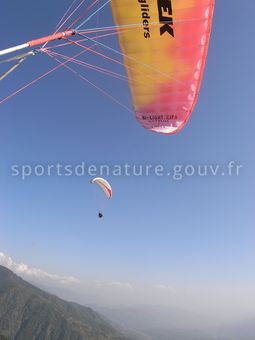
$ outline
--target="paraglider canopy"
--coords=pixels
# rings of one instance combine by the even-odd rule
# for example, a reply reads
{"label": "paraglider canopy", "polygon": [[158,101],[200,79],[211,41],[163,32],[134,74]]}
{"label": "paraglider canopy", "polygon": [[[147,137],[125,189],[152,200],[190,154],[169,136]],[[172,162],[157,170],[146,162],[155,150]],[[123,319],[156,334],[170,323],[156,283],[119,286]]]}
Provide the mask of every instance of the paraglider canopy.
{"label": "paraglider canopy", "polygon": [[105,180],[105,179],[98,177],[91,180],[92,185],[93,184],[95,184],[99,186],[103,191],[109,200],[110,199],[112,198],[112,188],[108,181]]}
{"label": "paraglider canopy", "polygon": [[[90,0],[91,4],[85,6],[85,0],[73,0],[64,15],[56,26],[56,30],[53,34],[25,42],[21,44],[0,51],[0,63],[8,63],[16,60],[15,64],[8,68],[0,77],[0,81],[4,79],[14,71],[29,57],[40,53],[53,59],[58,65],[33,80],[0,100],[0,104],[9,99],[61,67],[64,67],[129,112],[134,112],[119,100],[98,85],[71,67],[71,63],[129,83],[134,111],[137,119],[144,128],[157,133],[172,134],[181,130],[185,125],[194,109],[198,97],[206,61],[211,31],[215,0],[107,0],[103,1],[95,0]],[[111,6],[114,24],[110,26],[95,27],[95,23],[90,27],[86,26],[94,18],[108,5]],[[111,67],[103,67],[89,63],[78,58],[85,52],[101,58],[110,63]],[[60,53],[63,47],[69,44],[82,50],[78,53],[71,56]],[[108,39],[113,35],[117,35],[119,41],[120,49],[108,45]],[[3,60],[1,57],[10,54],[29,48],[33,49],[25,53]],[[112,65],[125,66],[126,74],[121,74],[113,70]],[[95,183],[102,184],[102,189],[108,191],[109,185],[100,179],[95,179]],[[111,190],[106,195],[111,196]],[[76,12],[77,18],[72,17]],[[63,41],[55,44],[59,40]]]}

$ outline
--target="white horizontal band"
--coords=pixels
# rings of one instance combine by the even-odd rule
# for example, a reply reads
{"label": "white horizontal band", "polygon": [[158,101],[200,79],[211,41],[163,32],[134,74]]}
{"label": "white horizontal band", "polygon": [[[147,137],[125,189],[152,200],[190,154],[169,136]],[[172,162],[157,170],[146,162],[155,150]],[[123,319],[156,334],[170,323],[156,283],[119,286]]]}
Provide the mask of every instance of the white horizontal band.
{"label": "white horizontal band", "polygon": [[27,43],[20,45],[6,49],[5,49],[1,51],[0,52],[0,56],[6,55],[7,54],[15,52],[19,50],[21,50],[29,47],[29,44]]}

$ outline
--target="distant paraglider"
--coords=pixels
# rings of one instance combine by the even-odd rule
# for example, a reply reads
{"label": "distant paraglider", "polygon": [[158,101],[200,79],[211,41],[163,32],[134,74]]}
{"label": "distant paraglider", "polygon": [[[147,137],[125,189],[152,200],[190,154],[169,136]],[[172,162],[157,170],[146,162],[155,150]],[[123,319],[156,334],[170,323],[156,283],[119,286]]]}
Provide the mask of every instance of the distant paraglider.
{"label": "distant paraglider", "polygon": [[[91,180],[92,185],[93,184],[95,184],[101,188],[105,196],[110,200],[112,197],[112,188],[109,182],[102,178],[98,177]],[[103,218],[103,214],[100,210],[98,213],[98,216],[100,219]]]}

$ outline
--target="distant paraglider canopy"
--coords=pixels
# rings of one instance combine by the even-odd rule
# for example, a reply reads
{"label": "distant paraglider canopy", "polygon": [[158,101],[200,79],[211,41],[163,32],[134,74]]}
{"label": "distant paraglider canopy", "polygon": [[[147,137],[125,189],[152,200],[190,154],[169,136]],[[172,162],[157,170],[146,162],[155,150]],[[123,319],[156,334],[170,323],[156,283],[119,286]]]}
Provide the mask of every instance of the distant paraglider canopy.
{"label": "distant paraglider canopy", "polygon": [[112,197],[112,188],[108,181],[107,181],[104,179],[99,177],[97,178],[93,178],[95,179],[91,180],[91,183],[94,184],[98,185],[103,191],[108,199],[111,199]]}
{"label": "distant paraglider canopy", "polygon": [[[0,76],[0,80],[4,79],[30,57],[41,53],[55,60],[56,66],[4,98],[0,99],[0,103],[4,102],[53,72],[62,67],[71,72],[129,111],[133,111],[109,93],[72,67],[71,63],[123,81],[128,81],[132,96],[132,100],[137,119],[145,128],[155,132],[170,134],[177,132],[184,126],[193,111],[198,95],[205,65],[210,36],[215,0],[91,0],[90,4],[85,5],[85,0],[74,0],[70,5],[58,24],[53,34],[39,39],[32,40],[20,45],[0,51],[0,57],[17,52],[24,49],[32,48],[31,51],[0,61],[6,63],[17,62]],[[114,25],[99,27],[87,27],[88,23],[100,12],[110,5],[112,10]],[[106,68],[86,62],[79,57],[86,52],[105,59],[110,66]],[[80,52],[70,56],[59,52],[59,49],[71,45],[80,48]],[[104,39],[115,35],[119,38],[120,50],[106,43]],[[111,65],[121,65],[125,67],[127,75],[116,72]],[[58,40],[62,41],[52,45],[47,45]]]}

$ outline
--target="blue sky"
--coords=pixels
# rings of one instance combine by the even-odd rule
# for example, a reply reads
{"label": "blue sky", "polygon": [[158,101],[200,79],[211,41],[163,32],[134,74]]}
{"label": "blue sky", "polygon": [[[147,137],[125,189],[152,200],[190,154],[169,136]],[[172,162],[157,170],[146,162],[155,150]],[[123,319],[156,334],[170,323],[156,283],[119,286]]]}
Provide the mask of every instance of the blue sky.
{"label": "blue sky", "polygon": [[[148,132],[137,123],[133,115],[64,69],[59,70],[2,105],[0,117],[0,215],[0,249],[18,260],[54,273],[107,281],[142,282],[208,287],[234,287],[241,292],[252,291],[255,282],[254,267],[255,252],[254,243],[255,232],[254,197],[255,193],[254,178],[255,169],[254,154],[254,49],[252,45],[254,1],[247,0],[244,7],[238,0],[216,1],[214,23],[207,63],[199,99],[190,121],[181,132],[173,136],[165,136]],[[112,203],[108,204],[103,222],[97,219],[97,207],[88,178],[32,177],[25,181],[11,176],[10,166],[14,164],[78,164],[83,161],[87,164],[162,164],[170,168],[176,164],[218,164],[225,167],[232,160],[244,166],[239,177],[224,176],[201,178],[197,176],[174,182],[170,177],[126,178],[110,178],[114,192]],[[1,33],[0,47],[5,48],[50,33],[68,5],[69,1],[36,1],[27,0],[20,2],[3,1],[0,17]],[[53,61],[44,56],[39,56],[28,61],[15,73],[1,83],[1,97],[55,65]],[[89,73],[90,79],[104,87],[131,109],[128,86],[117,81],[108,80],[103,76]],[[108,8],[98,19],[99,25],[111,21],[110,12]]]}

